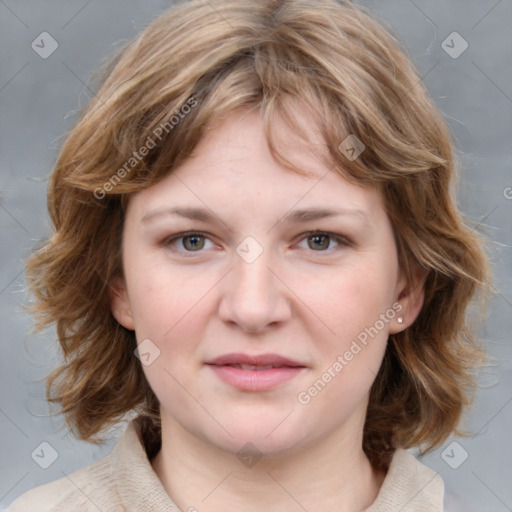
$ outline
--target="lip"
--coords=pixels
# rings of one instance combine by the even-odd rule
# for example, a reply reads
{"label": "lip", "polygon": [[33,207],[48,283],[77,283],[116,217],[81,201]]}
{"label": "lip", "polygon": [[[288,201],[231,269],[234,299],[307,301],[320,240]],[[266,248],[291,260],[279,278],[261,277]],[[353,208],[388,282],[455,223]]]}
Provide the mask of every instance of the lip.
{"label": "lip", "polygon": [[306,367],[302,363],[280,355],[269,353],[257,355],[251,355],[240,353],[231,353],[227,354],[224,354],[206,362],[206,364],[221,366],[233,364],[244,364],[258,366],[265,366],[272,365],[276,367]]}
{"label": "lip", "polygon": [[[220,356],[204,363],[214,372],[214,374],[224,382],[238,389],[246,391],[264,391],[276,388],[302,373],[307,367],[299,362],[277,354],[271,354],[251,355],[239,353],[233,353]],[[272,366],[272,368],[264,369],[244,369],[231,365]]]}

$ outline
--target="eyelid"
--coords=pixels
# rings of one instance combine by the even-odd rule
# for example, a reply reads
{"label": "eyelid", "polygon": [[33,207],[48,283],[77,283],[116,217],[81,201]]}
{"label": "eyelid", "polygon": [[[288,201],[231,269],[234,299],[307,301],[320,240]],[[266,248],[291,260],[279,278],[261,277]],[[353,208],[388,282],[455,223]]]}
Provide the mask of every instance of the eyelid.
{"label": "eyelid", "polygon": [[172,246],[172,243],[189,236],[199,236],[209,240],[214,243],[212,239],[211,235],[201,231],[186,231],[172,235],[163,239],[162,243],[165,247],[169,247],[173,252],[177,252],[184,255],[189,256],[193,256],[196,254],[201,254],[204,250],[194,251],[190,251],[177,249]]}
{"label": "eyelid", "polygon": [[[297,243],[310,237],[317,235],[325,235],[336,241],[340,245],[331,249],[315,251],[311,250],[314,253],[325,253],[330,254],[340,246],[351,246],[352,242],[347,237],[327,231],[313,230],[300,234]],[[185,231],[165,238],[162,243],[167,247],[172,247],[172,243],[188,236],[199,236],[209,240],[213,243],[212,237],[208,233],[200,231]],[[190,256],[204,252],[203,250],[195,251],[189,251],[172,248],[173,251]]]}
{"label": "eyelid", "polygon": [[300,234],[299,242],[310,237],[317,235],[325,235],[336,241],[340,245],[331,249],[316,251],[310,250],[314,253],[319,253],[330,254],[341,246],[349,247],[353,245],[351,240],[344,236],[334,233],[327,231],[317,230],[308,231],[308,232]]}

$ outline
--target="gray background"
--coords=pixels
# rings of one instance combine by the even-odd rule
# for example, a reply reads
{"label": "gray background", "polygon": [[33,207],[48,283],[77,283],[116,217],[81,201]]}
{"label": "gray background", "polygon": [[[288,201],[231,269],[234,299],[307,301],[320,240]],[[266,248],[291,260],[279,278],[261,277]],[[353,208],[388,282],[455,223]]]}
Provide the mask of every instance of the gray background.
{"label": "gray background", "polygon": [[[132,37],[169,5],[171,1],[27,0],[0,0],[0,234],[0,312],[2,320],[0,334],[0,507],[1,511],[20,494],[32,487],[63,476],[110,452],[119,431],[114,431],[109,442],[99,447],[74,440],[65,429],[58,431],[62,418],[49,419],[42,379],[58,362],[53,329],[38,335],[30,334],[32,320],[21,308],[26,299],[23,261],[35,243],[49,232],[46,208],[46,179],[55,162],[63,134],[72,127],[79,109],[92,97],[84,83],[103,58]],[[476,402],[465,423],[472,437],[447,441],[441,448],[421,460],[443,476],[448,491],[460,504],[451,510],[512,511],[512,438],[512,397],[511,332],[512,300],[511,267],[512,159],[510,149],[512,126],[512,2],[508,0],[366,0],[360,3],[367,6],[400,37],[433,97],[445,115],[459,144],[461,167],[458,200],[470,223],[487,237],[495,276],[496,295],[490,300],[487,328],[481,330],[496,364],[484,374]],[[46,30],[60,45],[52,55],[43,60],[31,47],[32,41]],[[455,30],[470,46],[457,58],[450,57],[441,44]],[[59,455],[47,470],[39,466],[36,447],[47,441]],[[460,40],[447,39],[452,52],[461,49]]]}

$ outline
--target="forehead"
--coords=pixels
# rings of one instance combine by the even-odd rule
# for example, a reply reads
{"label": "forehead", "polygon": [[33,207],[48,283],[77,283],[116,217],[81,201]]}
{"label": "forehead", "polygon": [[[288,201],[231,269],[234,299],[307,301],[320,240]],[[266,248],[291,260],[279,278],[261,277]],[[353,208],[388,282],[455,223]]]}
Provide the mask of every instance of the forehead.
{"label": "forehead", "polygon": [[174,170],[162,181],[134,196],[139,215],[146,216],[150,209],[170,207],[172,203],[182,206],[200,206],[226,212],[231,208],[245,209],[252,208],[256,214],[258,208],[252,203],[258,203],[261,208],[274,210],[290,210],[296,206],[301,208],[325,206],[363,210],[370,216],[382,207],[380,195],[377,190],[350,183],[325,162],[326,145],[314,123],[308,123],[304,116],[298,116],[297,121],[303,123],[301,127],[308,140],[301,137],[281,119],[277,119],[272,128],[273,139],[280,152],[308,173],[301,175],[285,167],[276,161],[270,151],[264,129],[263,119],[257,110],[231,115],[225,119],[210,126],[190,157]]}

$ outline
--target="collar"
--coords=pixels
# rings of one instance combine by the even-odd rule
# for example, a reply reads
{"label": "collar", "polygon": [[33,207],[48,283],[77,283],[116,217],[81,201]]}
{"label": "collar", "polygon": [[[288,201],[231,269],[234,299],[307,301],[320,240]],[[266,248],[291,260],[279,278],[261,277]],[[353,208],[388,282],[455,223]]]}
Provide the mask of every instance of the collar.
{"label": "collar", "polygon": [[138,433],[135,422],[132,420],[127,426],[125,431],[112,451],[112,470],[120,498],[126,512],[175,512],[180,509],[173,503],[152,467]]}
{"label": "collar", "polygon": [[[131,421],[112,452],[112,468],[119,494],[127,512],[175,512],[179,510],[176,504],[171,500],[153,469],[148,458],[134,421]],[[424,465],[406,450],[398,449],[393,456],[386,476],[375,501],[365,512],[443,512],[444,485],[440,475]]]}
{"label": "collar", "polygon": [[365,512],[443,512],[444,484],[440,475],[421,463],[410,453],[403,449],[397,449],[393,456],[386,476],[375,501]]}

